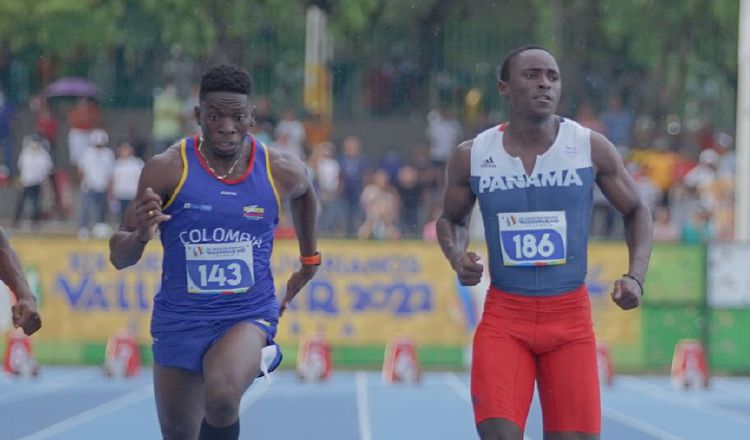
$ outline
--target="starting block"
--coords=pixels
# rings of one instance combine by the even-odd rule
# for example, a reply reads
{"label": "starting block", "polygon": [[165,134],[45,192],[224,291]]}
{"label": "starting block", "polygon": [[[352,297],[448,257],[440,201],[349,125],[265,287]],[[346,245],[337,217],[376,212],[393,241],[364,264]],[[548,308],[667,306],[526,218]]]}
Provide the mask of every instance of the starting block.
{"label": "starting block", "polygon": [[129,332],[123,329],[119,329],[108,339],[105,354],[105,363],[103,366],[104,374],[108,377],[115,377],[119,378],[136,376],[140,372],[141,363],[140,354],[136,338]]}
{"label": "starting block", "polygon": [[603,342],[597,341],[596,346],[599,381],[600,383],[608,386],[612,386],[614,379],[615,371],[611,359],[607,344]]}
{"label": "starting block", "polygon": [[394,383],[398,382],[415,383],[419,382],[421,378],[421,365],[419,361],[414,342],[410,338],[404,337],[399,337],[387,343],[382,373],[383,378],[386,383]]}
{"label": "starting block", "polygon": [[671,368],[671,379],[674,387],[687,389],[692,388],[708,388],[710,374],[706,355],[702,342],[696,339],[682,339],[676,344]]}
{"label": "starting block", "polygon": [[15,329],[10,331],[7,335],[3,366],[5,371],[11,374],[24,377],[37,376],[39,368],[38,364],[33,354],[33,350],[30,337],[23,333],[22,329]]}
{"label": "starting block", "polygon": [[332,372],[331,349],[329,342],[321,335],[314,335],[314,336],[302,339],[300,345],[297,360],[297,373],[300,379],[307,381],[320,381],[327,380],[330,376]]}

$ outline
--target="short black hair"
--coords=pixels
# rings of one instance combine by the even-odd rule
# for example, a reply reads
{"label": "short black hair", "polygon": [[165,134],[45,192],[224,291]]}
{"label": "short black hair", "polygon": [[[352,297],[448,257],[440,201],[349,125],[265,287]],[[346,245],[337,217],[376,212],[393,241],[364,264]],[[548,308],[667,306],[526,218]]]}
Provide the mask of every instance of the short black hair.
{"label": "short black hair", "polygon": [[510,51],[505,57],[497,73],[498,79],[502,81],[507,81],[509,78],[510,70],[512,63],[515,59],[519,55],[523,52],[535,49],[542,50],[549,53],[549,52],[546,48],[536,45],[531,44],[527,44],[516,48]]}
{"label": "short black hair", "polygon": [[214,92],[229,92],[250,95],[252,90],[252,83],[249,74],[243,68],[229,64],[220,64],[208,68],[202,77],[200,86],[199,99],[202,101],[207,93]]}

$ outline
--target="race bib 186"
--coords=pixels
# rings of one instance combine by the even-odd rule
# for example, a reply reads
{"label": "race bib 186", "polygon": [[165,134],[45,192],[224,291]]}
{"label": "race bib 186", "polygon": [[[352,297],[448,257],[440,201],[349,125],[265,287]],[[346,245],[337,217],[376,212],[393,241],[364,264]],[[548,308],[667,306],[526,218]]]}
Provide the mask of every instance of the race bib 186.
{"label": "race bib 186", "polygon": [[564,264],[566,260],[566,246],[567,242],[566,229],[566,219],[564,211],[542,211],[538,212],[498,213],[500,239],[504,265],[509,266],[535,266]]}
{"label": "race bib 186", "polygon": [[253,254],[251,242],[185,244],[187,281],[188,293],[244,293],[254,284],[253,261]]}

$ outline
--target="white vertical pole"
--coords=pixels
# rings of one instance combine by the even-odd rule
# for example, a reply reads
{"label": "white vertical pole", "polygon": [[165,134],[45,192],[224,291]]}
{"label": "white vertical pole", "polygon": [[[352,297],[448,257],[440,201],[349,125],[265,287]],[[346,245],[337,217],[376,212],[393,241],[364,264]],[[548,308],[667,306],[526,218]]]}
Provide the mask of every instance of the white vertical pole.
{"label": "white vertical pole", "polygon": [[739,9],[738,54],[738,77],[735,145],[736,149],[735,210],[735,239],[742,241],[750,240],[750,0],[740,0]]}
{"label": "white vertical pole", "polygon": [[330,117],[332,102],[329,73],[328,71],[333,52],[333,44],[331,36],[327,29],[327,13],[323,10],[316,6],[310,6],[307,11],[306,26],[305,72],[304,97],[304,105],[307,110],[325,117]]}

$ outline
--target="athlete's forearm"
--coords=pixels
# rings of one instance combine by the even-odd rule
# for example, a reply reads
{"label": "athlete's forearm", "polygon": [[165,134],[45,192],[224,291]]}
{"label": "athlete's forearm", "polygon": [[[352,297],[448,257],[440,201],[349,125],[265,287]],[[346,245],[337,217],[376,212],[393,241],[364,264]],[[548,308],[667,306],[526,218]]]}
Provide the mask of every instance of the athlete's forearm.
{"label": "athlete's forearm", "polygon": [[306,192],[299,197],[290,199],[290,209],[295,230],[299,243],[300,255],[305,256],[310,256],[317,252],[316,234],[317,204],[315,193],[311,185]]}
{"label": "athlete's forearm", "polygon": [[452,266],[457,257],[468,249],[470,238],[468,227],[462,224],[453,222],[444,217],[439,217],[436,223],[437,238],[443,253]]}
{"label": "athlete's forearm", "polygon": [[652,246],[652,225],[651,214],[648,208],[643,204],[638,204],[640,205],[624,217],[625,225],[625,238],[629,253],[629,264],[628,273],[644,283],[648,267]]}
{"label": "athlete's forearm", "polygon": [[136,232],[122,231],[117,231],[111,238],[109,242],[110,250],[110,260],[114,267],[119,270],[136,264],[142,256],[146,243],[140,240]]}
{"label": "athlete's forearm", "polygon": [[4,230],[0,230],[0,278],[15,295],[17,300],[32,298],[33,295],[26,280],[22,265],[17,255],[10,245],[9,240]]}

